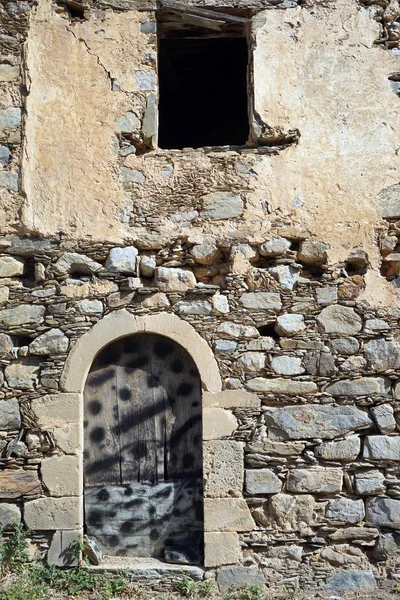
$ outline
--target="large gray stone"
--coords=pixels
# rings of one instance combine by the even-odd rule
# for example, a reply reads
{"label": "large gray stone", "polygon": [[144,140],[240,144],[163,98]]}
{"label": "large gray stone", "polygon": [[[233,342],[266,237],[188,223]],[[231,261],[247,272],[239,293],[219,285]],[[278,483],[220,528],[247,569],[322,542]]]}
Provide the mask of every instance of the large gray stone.
{"label": "large gray stone", "polygon": [[364,502],[361,500],[354,500],[342,497],[330,501],[326,507],[325,514],[327,518],[347,523],[355,524],[363,520],[365,516],[365,511]]}
{"label": "large gray stone", "polygon": [[319,265],[325,262],[327,257],[327,252],[328,246],[322,242],[317,241],[309,239],[301,242],[299,250],[297,256],[298,261],[307,265],[317,264]]}
{"label": "large gray stone", "polygon": [[260,335],[258,331],[255,327],[251,326],[247,326],[239,324],[229,321],[220,324],[217,329],[217,332],[225,335],[232,338],[256,338]]}
{"label": "large gray stone", "polygon": [[26,359],[24,360],[16,361],[7,366],[5,370],[5,377],[9,387],[15,389],[34,389],[35,385],[37,384],[40,370],[40,368],[36,361],[32,359]]}
{"label": "large gray stone", "polygon": [[396,421],[394,417],[394,411],[393,407],[389,404],[382,404],[371,408],[371,412],[376,423],[379,429],[382,434],[389,434],[393,432],[396,428]]}
{"label": "large gray stone", "polygon": [[261,352],[244,352],[238,359],[237,365],[239,369],[249,373],[253,372],[258,372],[265,367],[265,354]]}
{"label": "large gray stone", "polygon": [[2,527],[7,528],[11,526],[19,524],[21,521],[21,511],[19,507],[14,504],[10,504],[0,503],[0,523]]}
{"label": "large gray stone", "polygon": [[8,400],[0,400],[0,430],[9,430],[18,429],[21,425],[21,418],[19,408],[19,404],[16,398],[12,398]]}
{"label": "large gray stone", "polygon": [[29,346],[29,350],[30,354],[43,355],[62,353],[68,352],[69,342],[68,337],[59,329],[52,329],[37,337]]}
{"label": "large gray stone", "polygon": [[106,260],[105,267],[108,271],[129,274],[136,274],[136,265],[138,250],[133,246],[129,246],[121,248],[119,247],[111,249]]}
{"label": "large gray stone", "polygon": [[353,435],[343,440],[326,442],[321,444],[315,448],[314,452],[316,456],[324,460],[341,461],[351,461],[356,460],[360,452],[361,446],[360,436],[356,435]]}
{"label": "large gray stone", "polygon": [[218,259],[222,257],[222,253],[214,242],[206,242],[196,245],[191,248],[190,253],[194,259],[196,263],[203,265],[210,265],[217,261]]}
{"label": "large gray stone", "polygon": [[400,218],[400,184],[396,184],[382,190],[378,195],[376,200],[381,212],[383,218]]}
{"label": "large gray stone", "polygon": [[314,382],[306,381],[293,380],[281,378],[268,379],[259,377],[247,381],[246,386],[247,388],[253,391],[259,392],[292,395],[305,395],[317,393],[318,389],[316,384]]}
{"label": "large gray stone", "polygon": [[242,295],[240,299],[240,304],[244,307],[248,309],[262,310],[271,311],[275,313],[282,309],[282,305],[281,298],[279,293],[257,292],[249,292]]}
{"label": "large gray stone", "polygon": [[382,338],[372,340],[365,345],[365,354],[372,368],[378,372],[390,369],[398,369],[400,366],[400,344],[398,340],[386,340]]}
{"label": "large gray stone", "polygon": [[304,369],[301,363],[301,358],[290,356],[274,356],[271,361],[271,367],[274,371],[276,373],[280,375],[298,375],[304,373]]}
{"label": "large gray stone", "polygon": [[371,460],[385,460],[400,461],[400,436],[395,436],[376,435],[372,436],[367,436],[365,440],[364,451],[364,458]]}
{"label": "large gray stone", "polygon": [[310,495],[294,495],[282,493],[271,496],[269,509],[270,514],[279,527],[286,531],[293,531],[302,530],[305,526],[309,526],[314,521],[314,511],[316,504],[314,497]]}
{"label": "large gray stone", "polygon": [[0,111],[0,129],[15,129],[20,125],[22,116],[21,109],[13,107],[9,107]]}
{"label": "large gray stone", "polygon": [[291,242],[285,238],[274,238],[260,245],[259,250],[261,255],[266,256],[277,256],[286,252],[291,246]]}
{"label": "large gray stone", "polygon": [[375,498],[368,498],[366,501],[366,520],[368,524],[380,527],[386,527],[396,529],[400,529],[400,500],[384,497],[377,497]]}
{"label": "large gray stone", "polygon": [[93,315],[98,316],[102,314],[104,310],[103,304],[101,300],[89,299],[82,299],[77,304],[77,309],[80,314],[89,315]]}
{"label": "large gray stone", "polygon": [[287,491],[292,492],[300,493],[327,494],[340,492],[342,488],[343,478],[343,473],[341,469],[331,468],[315,467],[307,469],[291,469],[288,474]]}
{"label": "large gray stone", "polygon": [[297,286],[300,276],[298,268],[291,265],[279,265],[274,267],[269,268],[268,271],[280,285],[282,289],[287,291],[291,291]]}
{"label": "large gray stone", "polygon": [[281,492],[282,488],[282,482],[271,469],[265,468],[267,469],[245,469],[245,478],[246,494],[256,496],[260,494],[273,494]]}
{"label": "large gray stone", "polygon": [[139,119],[134,112],[128,111],[123,115],[116,120],[116,133],[128,134],[137,133],[140,131],[140,126],[141,124]]}
{"label": "large gray stone", "polygon": [[2,63],[1,65],[0,63],[0,81],[3,82],[8,82],[17,80],[20,75],[20,69],[18,65],[14,66],[10,64],[6,63]]}
{"label": "large gray stone", "polygon": [[323,309],[317,318],[317,320],[323,332],[328,333],[334,333],[348,335],[356,334],[361,331],[362,325],[362,321],[359,315],[350,307],[338,305],[332,305]]}
{"label": "large gray stone", "polygon": [[70,253],[66,253],[60,257],[54,266],[55,272],[59,275],[71,274],[78,275],[89,275],[97,272],[102,269],[102,265],[94,261],[85,255],[72,252]]}
{"label": "large gray stone", "polygon": [[331,439],[359,429],[363,429],[372,424],[368,413],[353,406],[348,406],[309,404],[284,407],[266,408],[264,415],[269,437],[276,440],[304,439],[313,438]]}
{"label": "large gray stone", "polygon": [[209,315],[212,311],[212,306],[209,301],[203,300],[194,300],[192,301],[181,301],[175,304],[175,306],[179,314],[190,315]]}
{"label": "large gray stone", "polygon": [[190,288],[194,288],[196,284],[196,279],[192,271],[188,269],[161,267],[157,267],[155,270],[155,285],[163,292],[180,292],[188,290]]}
{"label": "large gray stone", "polygon": [[377,588],[377,584],[374,575],[372,571],[352,570],[343,570],[332,575],[328,580],[326,586],[326,590],[329,592],[341,592],[352,591],[356,592],[371,591],[375,591]]}
{"label": "large gray stone", "polygon": [[228,192],[213,192],[202,197],[201,199],[203,208],[200,213],[201,217],[212,220],[221,220],[238,217],[242,215],[244,206],[243,201],[240,195],[236,195]]}
{"label": "large gray stone", "polygon": [[6,171],[2,170],[0,173],[0,186],[10,190],[11,191],[18,192],[18,186],[19,176],[17,172],[13,171]]}
{"label": "large gray stone", "polygon": [[357,339],[353,337],[346,337],[344,338],[338,338],[330,341],[329,346],[331,347],[332,351],[338,354],[351,355],[355,354],[359,349],[359,343]]}
{"label": "large gray stone", "polygon": [[400,555],[400,533],[396,532],[392,532],[388,533],[381,533],[375,552],[379,554],[379,558],[384,559],[391,557],[396,557]]}
{"label": "large gray stone", "polygon": [[275,327],[276,333],[281,336],[293,336],[304,331],[305,327],[303,315],[297,314],[285,314],[278,316]]}
{"label": "large gray stone", "polygon": [[251,585],[252,586],[258,586],[263,590],[265,586],[264,574],[260,570],[248,567],[237,566],[239,567],[222,568],[218,571],[217,578],[217,582],[220,592],[223,593],[227,592],[231,588],[238,588]]}
{"label": "large gray stone", "polygon": [[59,530],[54,533],[47,555],[47,561],[49,565],[53,565],[59,567],[70,567],[78,565],[79,559],[74,551],[76,544],[80,541],[81,535],[81,530],[70,531],[66,530]]}
{"label": "large gray stone", "polygon": [[349,379],[341,380],[327,386],[324,391],[334,396],[362,396],[379,394],[384,395],[388,394],[390,390],[390,380],[382,377],[363,377],[351,380]]}
{"label": "large gray stone", "polygon": [[360,495],[372,495],[381,494],[386,491],[385,478],[381,472],[377,470],[370,470],[368,471],[360,472],[355,474],[354,482],[355,488],[356,493]]}
{"label": "large gray stone", "polygon": [[24,261],[7,255],[0,256],[0,277],[3,278],[11,277],[15,276],[22,275],[24,270]]}
{"label": "large gray stone", "polygon": [[21,304],[16,308],[6,309],[0,311],[0,321],[6,325],[13,326],[28,324],[34,324],[38,325],[42,322],[45,312],[45,307],[36,305]]}

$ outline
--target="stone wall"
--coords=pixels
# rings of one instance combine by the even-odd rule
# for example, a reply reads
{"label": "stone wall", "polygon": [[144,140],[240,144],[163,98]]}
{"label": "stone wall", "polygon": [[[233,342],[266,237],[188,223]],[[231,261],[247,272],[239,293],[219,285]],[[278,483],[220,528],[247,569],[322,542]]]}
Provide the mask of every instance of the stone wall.
{"label": "stone wall", "polygon": [[[400,542],[399,409],[400,343],[398,293],[400,278],[400,211],[398,173],[399,87],[398,39],[400,9],[397,2],[315,2],[244,0],[236,3],[251,19],[254,112],[262,125],[258,142],[249,147],[160,150],[157,146],[157,67],[154,1],[120,0],[78,3],[21,0],[0,3],[5,28],[0,69],[0,211],[2,222],[0,245],[0,521],[7,524],[23,521],[31,530],[31,557],[47,553],[51,563],[63,564],[63,553],[82,531],[81,415],[78,391],[65,385],[69,362],[82,337],[109,314],[124,310],[135,318],[158,316],[168,327],[167,313],[191,325],[213,354],[223,385],[212,362],[201,363],[205,345],[194,348],[204,375],[205,570],[224,589],[234,582],[325,588],[333,592],[373,588],[397,577]],[[187,4],[215,7],[214,0]]]}

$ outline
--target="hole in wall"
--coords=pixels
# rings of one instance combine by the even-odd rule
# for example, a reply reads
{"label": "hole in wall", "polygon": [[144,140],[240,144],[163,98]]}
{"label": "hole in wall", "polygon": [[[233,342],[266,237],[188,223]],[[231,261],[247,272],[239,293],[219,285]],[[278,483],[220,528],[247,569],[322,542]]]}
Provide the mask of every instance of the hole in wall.
{"label": "hole in wall", "polygon": [[65,3],[65,7],[67,11],[70,18],[73,19],[85,19],[84,8],[80,3],[73,0],[66,0]]}
{"label": "hole in wall", "polygon": [[270,337],[274,339],[275,341],[279,341],[280,337],[276,332],[275,329],[275,322],[257,327],[257,329],[262,337]]}

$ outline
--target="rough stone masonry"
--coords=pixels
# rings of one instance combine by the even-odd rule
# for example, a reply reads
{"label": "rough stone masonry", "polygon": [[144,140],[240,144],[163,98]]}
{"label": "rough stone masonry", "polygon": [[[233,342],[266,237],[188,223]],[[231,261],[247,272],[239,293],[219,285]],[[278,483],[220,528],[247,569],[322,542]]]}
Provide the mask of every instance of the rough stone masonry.
{"label": "rough stone masonry", "polygon": [[[238,0],[234,6],[249,18],[253,131],[260,135],[251,146],[164,150],[157,147],[158,72],[155,0],[102,0],[98,1],[2,0],[0,7],[2,21],[0,75],[0,364],[0,522],[6,527],[22,521],[30,530],[30,553],[34,559],[46,554],[50,563],[62,565],[64,552],[82,532],[82,419],[79,390],[65,389],[70,354],[89,333],[114,314],[143,320],[170,315],[191,326],[217,363],[223,388],[203,390],[205,576],[215,578],[222,591],[237,583],[322,589],[336,594],[350,590],[373,591],[379,586],[392,588],[399,576],[400,559],[400,197],[398,135],[400,128],[400,6],[398,0],[305,0]],[[189,0],[188,6],[222,10],[232,6],[227,0]]]}

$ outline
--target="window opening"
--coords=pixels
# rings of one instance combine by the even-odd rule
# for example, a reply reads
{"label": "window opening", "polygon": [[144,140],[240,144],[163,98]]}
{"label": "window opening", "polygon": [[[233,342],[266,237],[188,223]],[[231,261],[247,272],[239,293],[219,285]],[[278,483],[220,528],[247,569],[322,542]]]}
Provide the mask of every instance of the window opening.
{"label": "window opening", "polygon": [[177,3],[167,1],[175,9],[165,8],[158,12],[159,84],[159,147],[166,149],[181,149],[185,147],[194,147],[236,145],[245,145],[249,137],[248,88],[248,59],[247,18],[240,16],[190,7],[176,10]]}

